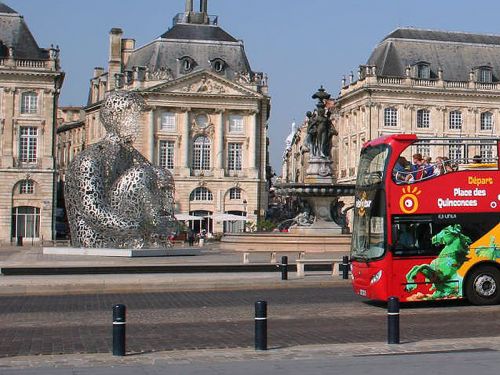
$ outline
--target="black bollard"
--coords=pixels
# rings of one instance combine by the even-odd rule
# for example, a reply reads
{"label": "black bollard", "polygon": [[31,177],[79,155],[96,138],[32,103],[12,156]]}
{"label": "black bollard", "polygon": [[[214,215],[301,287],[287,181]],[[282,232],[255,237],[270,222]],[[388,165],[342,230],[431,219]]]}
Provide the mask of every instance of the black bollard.
{"label": "black bollard", "polygon": [[267,350],[267,301],[256,301],[255,304],[255,350]]}
{"label": "black bollard", "polygon": [[126,332],[126,306],[122,304],[118,304],[113,307],[113,355],[118,356],[125,356]]}
{"label": "black bollard", "polygon": [[388,301],[388,344],[400,344],[400,329],[399,324],[400,312],[399,299],[396,297],[390,297]]}
{"label": "black bollard", "polygon": [[349,258],[348,256],[343,256],[342,265],[342,279],[348,279],[349,269],[350,269]]}
{"label": "black bollard", "polygon": [[281,259],[281,280],[288,280],[288,257],[286,256],[282,256]]}

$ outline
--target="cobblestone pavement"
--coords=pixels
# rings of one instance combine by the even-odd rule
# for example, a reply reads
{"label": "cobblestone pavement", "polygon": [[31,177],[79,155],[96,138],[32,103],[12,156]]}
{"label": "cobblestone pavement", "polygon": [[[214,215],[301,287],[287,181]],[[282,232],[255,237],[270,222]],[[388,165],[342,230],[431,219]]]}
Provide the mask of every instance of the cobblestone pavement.
{"label": "cobblestone pavement", "polygon": [[[111,307],[118,302],[127,305],[127,349],[130,354],[177,350],[243,348],[253,348],[253,328],[254,301],[268,300],[269,330],[269,346],[275,349],[306,345],[321,345],[377,343],[386,341],[386,311],[384,305],[368,303],[353,294],[347,281],[328,288],[307,288],[177,292],[130,294],[101,294],[93,295],[0,297],[0,357],[85,353],[109,353],[111,349]],[[500,336],[500,325],[494,323],[500,314],[500,306],[471,306],[464,302],[443,302],[404,306],[401,315],[401,341],[408,344],[424,340],[473,338]]]}

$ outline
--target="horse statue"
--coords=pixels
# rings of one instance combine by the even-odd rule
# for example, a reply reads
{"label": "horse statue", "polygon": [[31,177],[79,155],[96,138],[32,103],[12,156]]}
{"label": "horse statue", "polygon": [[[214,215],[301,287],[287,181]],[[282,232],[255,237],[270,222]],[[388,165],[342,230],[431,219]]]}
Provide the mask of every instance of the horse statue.
{"label": "horse statue", "polygon": [[461,233],[461,225],[455,224],[446,227],[432,238],[432,245],[441,244],[445,246],[436,259],[429,264],[416,265],[407,273],[406,278],[407,284],[405,288],[406,291],[412,291],[418,287],[414,280],[419,273],[425,276],[425,281],[432,283],[430,290],[434,290],[433,294],[425,296],[425,299],[457,298],[461,297],[460,292],[460,285],[463,279],[456,273],[466,261],[470,259],[468,256],[471,239]]}

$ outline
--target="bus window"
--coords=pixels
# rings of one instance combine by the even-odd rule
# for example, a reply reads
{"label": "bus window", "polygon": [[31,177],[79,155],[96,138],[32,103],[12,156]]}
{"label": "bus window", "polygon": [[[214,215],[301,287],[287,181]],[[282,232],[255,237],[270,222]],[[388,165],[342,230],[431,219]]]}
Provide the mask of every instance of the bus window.
{"label": "bus window", "polygon": [[394,255],[399,256],[432,255],[438,255],[443,246],[439,245],[432,245],[432,236],[435,235],[435,227],[429,217],[429,221],[400,220],[400,221],[396,219],[393,228],[393,249]]}
{"label": "bus window", "polygon": [[428,256],[434,256],[439,254],[444,245],[436,244],[432,244],[432,238],[448,226],[456,224],[460,224],[461,233],[467,236],[471,241],[475,241],[498,224],[498,213],[485,213],[477,214],[473,214],[422,215],[406,216],[394,216],[393,221],[392,230],[393,234],[392,239],[393,244],[392,248],[395,256],[413,256],[417,255]]}

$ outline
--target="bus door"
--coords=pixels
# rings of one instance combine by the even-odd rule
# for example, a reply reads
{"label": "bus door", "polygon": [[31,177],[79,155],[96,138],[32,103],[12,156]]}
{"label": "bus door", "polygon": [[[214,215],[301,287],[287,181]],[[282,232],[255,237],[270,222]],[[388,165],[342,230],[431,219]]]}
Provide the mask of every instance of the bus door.
{"label": "bus door", "polygon": [[424,300],[428,299],[447,298],[441,293],[456,296],[459,290],[459,281],[455,273],[447,271],[447,263],[454,262],[451,258],[442,259],[438,257],[444,246],[437,242],[433,241],[433,237],[436,233],[438,225],[433,222],[431,215],[421,216],[406,215],[393,217],[392,224],[392,244],[391,249],[393,257],[393,281],[392,290],[396,291],[403,301]]}

